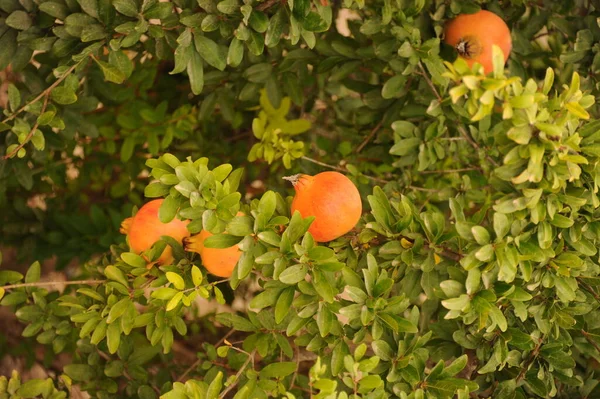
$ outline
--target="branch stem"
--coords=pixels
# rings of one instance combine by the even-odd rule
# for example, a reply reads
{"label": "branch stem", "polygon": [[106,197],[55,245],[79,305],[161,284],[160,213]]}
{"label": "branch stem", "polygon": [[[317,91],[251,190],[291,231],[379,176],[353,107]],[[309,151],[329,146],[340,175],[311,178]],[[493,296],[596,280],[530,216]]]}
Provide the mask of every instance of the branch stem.
{"label": "branch stem", "polygon": [[78,280],[74,281],[48,281],[28,283],[24,283],[0,286],[0,288],[6,289],[10,289],[30,287],[39,287],[57,285],[92,285],[104,283],[107,280]]}
{"label": "branch stem", "polygon": [[[177,381],[180,382],[184,381],[185,379],[191,371],[197,367],[203,360],[204,359],[197,359],[192,365],[187,368],[183,374],[179,377]],[[215,345],[215,347],[217,347],[223,343],[228,337],[232,335],[235,331],[234,329],[231,329],[228,333],[223,336]]]}
{"label": "branch stem", "polygon": [[[430,78],[426,71],[421,62],[419,62],[420,73],[424,78],[435,96],[440,103],[444,100],[443,99]],[[479,150],[482,149],[477,142],[472,138],[467,130],[456,120],[457,125],[457,129],[462,136],[467,140],[474,149]],[[498,168],[499,164],[488,155],[486,155],[486,159],[493,165]]]}
{"label": "branch stem", "polygon": [[371,131],[370,133],[364,140],[357,148],[355,151],[356,153],[360,153],[362,150],[370,141],[380,129],[382,127],[383,121],[380,121]]}
{"label": "branch stem", "polygon": [[45,96],[49,96],[50,92],[56,87],[78,66],[80,62],[78,62],[71,67],[59,78],[50,86],[31,101],[26,104],[20,108],[14,113],[8,117],[3,120],[2,123],[5,123],[15,118],[19,114],[32,104],[38,101]]}
{"label": "branch stem", "polygon": [[[343,173],[348,173],[347,169],[328,164],[322,162],[308,157],[306,156],[302,156],[301,159],[305,160],[324,167]],[[379,178],[362,174],[360,174],[370,180],[383,184],[385,184],[389,183],[389,181]]]}
{"label": "branch stem", "polygon": [[245,370],[248,365],[252,360],[253,363],[254,356],[256,352],[256,348],[249,355],[245,362],[237,373],[236,372],[235,378],[231,384],[220,394],[219,399],[222,399],[226,397],[227,393],[233,389],[238,384],[239,380],[240,377]]}
{"label": "branch stem", "polygon": [[[38,120],[36,120],[35,124],[22,142],[9,153],[4,156],[4,160],[9,159],[16,155],[30,140],[35,133],[39,126]],[[44,101],[40,113],[40,115],[44,113],[47,107],[49,99],[49,93],[44,97]]]}

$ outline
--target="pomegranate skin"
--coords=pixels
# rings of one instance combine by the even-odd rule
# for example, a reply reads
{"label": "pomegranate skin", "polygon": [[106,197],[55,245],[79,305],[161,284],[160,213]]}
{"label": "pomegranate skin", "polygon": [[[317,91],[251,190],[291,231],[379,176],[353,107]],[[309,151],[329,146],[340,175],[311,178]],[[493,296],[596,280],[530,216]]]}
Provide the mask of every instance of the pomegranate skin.
{"label": "pomegranate skin", "polygon": [[511,32],[503,19],[495,14],[486,10],[481,10],[473,14],[461,14],[447,23],[444,29],[444,41],[455,48],[470,67],[476,62],[480,63],[484,68],[486,74],[493,71],[492,51],[493,45],[498,45],[503,52],[505,63],[508,59],[512,48]]}
{"label": "pomegranate skin", "polygon": [[352,230],[360,219],[362,212],[362,205],[359,191],[349,178],[339,172],[323,172],[314,176],[298,175],[289,179],[294,185],[296,193],[291,206],[292,215],[297,209],[304,218],[315,215],[315,219],[308,230],[317,242],[328,242],[340,237]]}
{"label": "pomegranate skin", "polygon": [[[151,248],[159,240],[161,236],[169,236],[181,243],[184,238],[189,236],[190,234],[186,227],[189,221],[185,221],[175,218],[168,223],[162,223],[159,219],[158,213],[163,200],[159,199],[148,202],[142,206],[136,214],[131,220],[128,227],[128,239],[130,247],[132,251],[139,254]],[[172,250],[168,245],[156,262],[162,265],[169,264],[173,262]]]}

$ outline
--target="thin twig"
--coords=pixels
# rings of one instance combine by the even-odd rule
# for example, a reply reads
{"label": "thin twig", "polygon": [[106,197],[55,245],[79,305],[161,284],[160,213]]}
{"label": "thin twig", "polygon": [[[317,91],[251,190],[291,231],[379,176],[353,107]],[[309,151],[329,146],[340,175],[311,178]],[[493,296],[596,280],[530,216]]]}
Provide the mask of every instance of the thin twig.
{"label": "thin twig", "polygon": [[[4,160],[9,159],[16,155],[30,140],[35,133],[39,126],[39,117],[32,128],[23,141],[8,154],[4,156]],[[49,98],[49,92],[44,99],[43,105],[40,112],[40,116],[44,113],[47,107]]]}
{"label": "thin twig", "polygon": [[0,288],[7,289],[11,289],[29,287],[51,286],[54,285],[87,285],[100,284],[105,282],[107,280],[79,280],[77,281],[54,281],[42,282],[24,283],[0,286]]}
{"label": "thin twig", "polygon": [[597,350],[600,355],[600,347],[596,342],[592,340],[589,333],[582,329],[581,328],[581,332],[589,343]]}
{"label": "thin twig", "polygon": [[417,191],[428,192],[435,193],[440,191],[441,190],[435,189],[426,188],[410,185],[406,187],[408,188]]}
{"label": "thin twig", "polygon": [[589,293],[600,303],[600,295],[597,294],[589,284],[588,284],[579,277],[575,278],[582,287],[585,290]]}
{"label": "thin twig", "polygon": [[219,399],[221,399],[225,397],[229,391],[231,391],[238,383],[240,377],[245,370],[249,363],[254,361],[254,356],[256,352],[255,348],[250,355],[249,353],[249,355],[245,362],[237,373],[236,372],[235,378],[231,384],[219,395]]}
{"label": "thin twig", "polygon": [[273,6],[281,0],[268,0],[256,6],[255,9],[259,10],[260,11],[264,11]]}
{"label": "thin twig", "polygon": [[424,78],[434,94],[439,102],[441,103],[443,100],[441,96],[437,90],[435,86],[429,77],[422,64],[420,60],[418,64],[418,65],[421,71],[421,73]]}
{"label": "thin twig", "polygon": [[[107,361],[111,361],[112,359],[110,356],[100,350],[96,350],[100,356],[101,357]],[[130,381],[134,380],[133,379],[129,374],[127,370],[123,370],[123,376],[127,378]],[[159,395],[161,394],[160,389],[153,384],[149,383],[151,387],[155,390],[155,392]]]}
{"label": "thin twig", "polygon": [[515,381],[518,383],[524,378],[529,368],[538,355],[540,350],[543,343],[544,337],[542,336],[536,346],[527,360],[521,371],[517,377]]}
{"label": "thin twig", "polygon": [[458,172],[462,172],[480,170],[482,169],[478,167],[468,167],[466,168],[440,170],[422,171],[418,173],[425,174],[444,174]]}
{"label": "thin twig", "polygon": [[[438,101],[441,102],[444,101],[433,83],[426,72],[421,62],[418,63],[422,75],[431,89]],[[471,145],[471,146],[477,150],[480,150],[481,148],[477,142],[473,140],[473,139],[464,127],[457,121],[457,129],[461,134]],[[499,167],[498,163],[494,160],[488,155],[486,155],[486,159],[496,167]]]}
{"label": "thin twig", "polygon": [[[467,130],[463,126],[459,124],[457,127],[457,129],[466,140],[470,143],[473,148],[479,151],[481,148],[477,142],[472,138]],[[500,166],[497,162],[488,155],[486,155],[486,159],[496,167]]]}
{"label": "thin twig", "polygon": [[5,123],[15,118],[19,114],[26,108],[39,100],[43,97],[50,94],[50,92],[62,82],[80,63],[80,62],[74,65],[65,72],[60,78],[45,90],[41,93],[34,99],[20,108],[14,113],[8,117],[3,120],[2,123]]}
{"label": "thin twig", "polygon": [[382,127],[383,121],[380,121],[371,131],[370,133],[364,140],[357,148],[355,151],[356,153],[360,153],[362,150],[369,142],[379,130]]}
{"label": "thin twig", "polygon": [[343,173],[347,173],[348,172],[346,169],[328,164],[322,162],[308,157],[306,156],[302,156],[301,160],[302,159],[327,168],[335,170]]}
{"label": "thin twig", "polygon": [[[342,173],[346,173],[350,172],[347,169],[327,164],[317,160],[310,158],[306,156],[302,156],[301,159],[311,162],[318,165],[332,169],[338,171]],[[385,184],[389,183],[389,181],[379,178],[362,174],[360,175],[370,180],[380,183]]]}
{"label": "thin twig", "polygon": [[[188,367],[184,373],[178,378],[177,382],[182,382],[193,369],[194,369],[201,363],[202,359],[197,359],[192,365]],[[215,347],[217,347],[225,341],[228,337],[232,335],[235,331],[234,329],[231,329],[228,333],[223,336],[215,345]]]}

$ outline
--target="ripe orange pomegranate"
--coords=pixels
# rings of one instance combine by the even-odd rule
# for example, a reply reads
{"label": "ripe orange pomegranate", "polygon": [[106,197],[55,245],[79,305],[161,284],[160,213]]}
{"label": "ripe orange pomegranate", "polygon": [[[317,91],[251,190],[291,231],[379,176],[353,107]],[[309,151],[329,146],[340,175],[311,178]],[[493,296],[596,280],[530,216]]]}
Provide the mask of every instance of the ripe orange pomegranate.
{"label": "ripe orange pomegranate", "polygon": [[[188,221],[175,218],[170,223],[162,223],[159,219],[158,212],[163,200],[159,199],[148,202],[142,206],[134,216],[123,221],[121,227],[121,232],[127,235],[128,241],[131,251],[139,254],[151,248],[153,244],[160,240],[160,236],[169,236],[180,242],[190,234],[187,228]],[[161,265],[171,264],[174,261],[171,248],[167,246],[157,261]]]}
{"label": "ripe orange pomegranate", "polygon": [[362,204],[358,190],[351,180],[341,173],[328,171],[320,173],[314,176],[304,175],[297,175],[285,178],[293,183],[296,194],[290,207],[293,214],[297,209],[303,217],[315,216],[315,219],[308,230],[317,242],[327,242],[335,239],[349,232],[359,220],[362,212]]}
{"label": "ripe orange pomegranate", "polygon": [[447,23],[444,30],[445,42],[455,48],[458,52],[460,56],[466,60],[470,67],[476,62],[482,65],[486,74],[493,71],[492,52],[492,45],[498,45],[504,54],[504,61],[508,60],[512,45],[510,30],[504,21],[497,15],[489,11],[481,10],[473,14],[462,14]]}
{"label": "ripe orange pomegranate", "polygon": [[[237,244],[227,248],[208,248],[204,247],[204,241],[213,234],[203,229],[200,233],[184,240],[185,250],[198,253],[201,258],[203,266],[212,274],[220,277],[229,278],[232,274],[235,267],[242,253]],[[237,216],[244,215],[242,212],[238,212]]]}

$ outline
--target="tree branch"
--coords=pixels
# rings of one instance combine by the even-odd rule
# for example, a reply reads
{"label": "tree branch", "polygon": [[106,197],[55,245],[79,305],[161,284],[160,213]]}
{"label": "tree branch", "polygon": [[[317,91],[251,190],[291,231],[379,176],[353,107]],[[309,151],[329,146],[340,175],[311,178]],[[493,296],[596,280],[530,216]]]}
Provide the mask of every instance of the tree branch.
{"label": "tree branch", "polygon": [[440,170],[422,171],[418,173],[425,174],[445,174],[457,172],[475,171],[476,170],[480,171],[482,169],[478,167],[467,167],[465,168],[454,169]]}
{"label": "tree branch", "polygon": [[29,287],[37,287],[57,285],[92,285],[104,283],[107,280],[78,280],[76,281],[52,281],[42,282],[24,283],[16,284],[1,286],[0,287],[6,290],[11,289]]}
{"label": "tree branch", "polygon": [[383,121],[380,121],[372,130],[370,133],[364,140],[357,148],[355,151],[356,153],[360,153],[362,150],[369,142],[379,130],[382,127]]}
{"label": "tree branch", "polygon": [[586,339],[596,350],[600,355],[600,346],[594,341],[593,341],[589,335],[589,333],[582,329],[581,328],[581,332]]}
{"label": "tree branch", "polygon": [[[25,138],[22,143],[21,143],[10,152],[3,157],[5,160],[11,158],[17,154],[30,140],[35,133],[39,125],[38,119],[35,124]],[[43,105],[40,112],[40,115],[44,113],[47,107],[49,98],[49,93],[45,96]]]}
{"label": "tree branch", "polygon": [[50,86],[31,101],[20,108],[14,113],[8,117],[3,120],[2,123],[5,123],[13,119],[30,105],[36,102],[45,96],[48,96],[52,90],[60,84],[80,63],[80,61],[71,67],[58,79]]}
{"label": "tree branch", "polygon": [[600,295],[598,295],[591,286],[581,279],[581,277],[577,277],[576,279],[578,282],[582,287],[585,290],[589,293],[600,303]]}
{"label": "tree branch", "polygon": [[235,378],[231,384],[219,395],[219,399],[225,398],[225,397],[229,391],[230,391],[238,384],[239,378],[245,370],[248,365],[251,361],[253,361],[255,353],[256,353],[256,349],[254,349],[249,355],[245,362],[235,376]]}
{"label": "tree branch", "polygon": [[425,70],[421,61],[419,61],[418,65],[422,75],[431,89],[434,94],[439,102],[441,103],[443,100],[441,96]]}
{"label": "tree branch", "polygon": [[[178,378],[177,382],[182,382],[193,369],[194,369],[201,363],[202,359],[197,359],[192,365],[188,367],[184,373]],[[235,331],[236,330],[232,329],[227,333],[215,344],[215,348],[216,347],[223,343],[228,337],[232,335]]]}
{"label": "tree branch", "polygon": [[[342,173],[346,173],[350,172],[347,169],[327,164],[317,160],[310,158],[306,156],[302,156],[301,159],[308,161],[321,166],[326,167],[330,169],[335,170]],[[368,179],[379,183],[385,184],[389,183],[389,181],[379,178],[362,174],[360,175],[363,176]]]}
{"label": "tree branch", "polygon": [[[421,73],[420,73],[424,78],[434,94],[438,101],[441,103],[443,99],[437,90],[435,86],[429,77],[424,68],[421,62],[418,63]],[[457,129],[466,140],[470,143],[472,147],[479,151],[481,148],[477,142],[473,140],[473,139],[465,128],[456,120],[457,125]],[[497,168],[500,165],[488,155],[486,155],[486,159]]]}
{"label": "tree branch", "polygon": [[536,358],[538,355],[540,350],[543,343],[544,337],[542,336],[534,349],[531,353],[525,364],[516,379],[516,383],[519,383],[525,376],[530,366]]}
{"label": "tree branch", "polygon": [[278,3],[281,0],[268,0],[256,6],[255,9],[259,10],[260,11],[264,11],[268,9]]}

